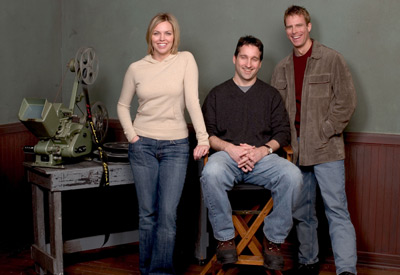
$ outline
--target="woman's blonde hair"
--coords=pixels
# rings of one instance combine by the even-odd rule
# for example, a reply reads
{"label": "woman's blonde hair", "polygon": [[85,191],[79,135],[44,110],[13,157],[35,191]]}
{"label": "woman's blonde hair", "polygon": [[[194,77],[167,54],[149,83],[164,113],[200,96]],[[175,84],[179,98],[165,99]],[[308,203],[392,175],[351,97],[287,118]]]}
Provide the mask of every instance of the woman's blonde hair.
{"label": "woman's blonde hair", "polygon": [[175,54],[178,52],[178,48],[180,41],[180,31],[178,22],[176,18],[172,14],[168,13],[159,13],[153,17],[150,22],[147,31],[146,35],[146,39],[148,46],[147,53],[152,55],[154,51],[154,50],[151,39],[152,38],[152,34],[154,30],[158,24],[164,22],[168,22],[172,25],[173,31],[174,36],[173,43],[171,50],[171,54]]}

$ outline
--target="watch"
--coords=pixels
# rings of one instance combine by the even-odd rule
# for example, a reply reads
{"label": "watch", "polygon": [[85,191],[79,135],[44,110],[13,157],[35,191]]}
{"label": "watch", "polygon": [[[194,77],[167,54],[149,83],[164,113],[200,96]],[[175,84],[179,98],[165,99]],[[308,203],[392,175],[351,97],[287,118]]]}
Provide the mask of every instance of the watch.
{"label": "watch", "polygon": [[270,154],[274,153],[273,152],[273,150],[269,145],[265,144],[263,146],[267,147],[269,155]]}

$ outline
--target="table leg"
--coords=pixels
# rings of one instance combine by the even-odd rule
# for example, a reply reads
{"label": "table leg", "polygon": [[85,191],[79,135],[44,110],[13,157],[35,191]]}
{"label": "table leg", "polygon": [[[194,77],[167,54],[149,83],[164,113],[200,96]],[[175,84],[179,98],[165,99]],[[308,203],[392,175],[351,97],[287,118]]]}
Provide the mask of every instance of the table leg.
{"label": "table leg", "polygon": [[62,226],[62,211],[61,192],[49,192],[49,211],[50,233],[50,248],[51,254],[55,260],[55,266],[54,264],[56,274],[63,274],[63,249]]}
{"label": "table leg", "polygon": [[[32,247],[32,258],[35,262],[35,271],[39,274],[47,274],[47,272],[59,275],[63,274],[63,250],[62,227],[62,209],[61,192],[49,192],[33,184],[32,187],[32,202],[33,216],[34,238],[34,243]],[[44,194],[45,192],[48,196],[49,223],[50,231],[49,229],[50,245],[46,244],[46,238],[45,219]]]}
{"label": "table leg", "polygon": [[[44,209],[43,190],[39,187],[35,185],[32,185],[32,203],[33,217],[34,239],[34,244],[38,247],[44,251],[46,250],[45,236]],[[44,270],[40,266],[39,264],[35,263],[35,271],[39,274],[44,274]]]}

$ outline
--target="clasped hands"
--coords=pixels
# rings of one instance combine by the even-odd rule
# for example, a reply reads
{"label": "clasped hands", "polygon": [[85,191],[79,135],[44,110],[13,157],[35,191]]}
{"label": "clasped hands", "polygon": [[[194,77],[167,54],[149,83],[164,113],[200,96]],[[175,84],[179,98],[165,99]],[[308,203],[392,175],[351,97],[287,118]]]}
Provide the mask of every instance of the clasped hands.
{"label": "clasped hands", "polygon": [[254,168],[256,163],[260,160],[265,156],[265,152],[263,148],[261,147],[257,147],[247,144],[241,144],[238,146],[232,146],[228,152],[231,157],[238,163],[238,168],[239,168],[246,173],[251,172]]}

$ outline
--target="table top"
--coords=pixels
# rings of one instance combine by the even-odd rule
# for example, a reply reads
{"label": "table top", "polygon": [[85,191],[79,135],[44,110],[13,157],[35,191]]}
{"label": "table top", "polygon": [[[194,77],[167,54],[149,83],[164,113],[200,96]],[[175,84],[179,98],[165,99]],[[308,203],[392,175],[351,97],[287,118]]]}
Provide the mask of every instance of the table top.
{"label": "table top", "polygon": [[[26,162],[25,161],[24,166],[27,172],[28,182],[38,185],[51,191],[61,191],[81,189],[94,188],[99,187],[103,172],[103,167],[101,162],[92,160],[93,161],[85,161],[63,165],[64,168],[53,168],[33,166],[32,163]],[[108,162],[109,172],[110,186],[129,184],[133,184],[133,178],[131,168],[129,163],[116,163]]]}

